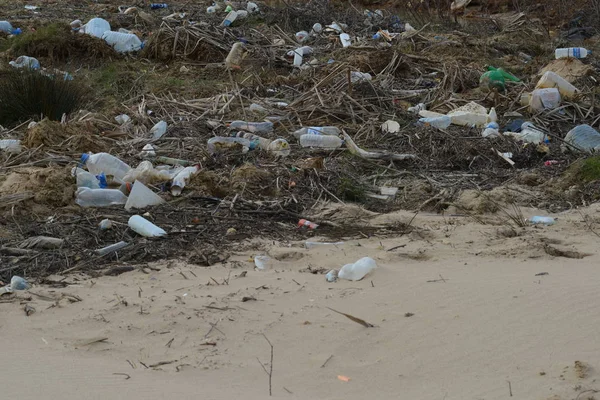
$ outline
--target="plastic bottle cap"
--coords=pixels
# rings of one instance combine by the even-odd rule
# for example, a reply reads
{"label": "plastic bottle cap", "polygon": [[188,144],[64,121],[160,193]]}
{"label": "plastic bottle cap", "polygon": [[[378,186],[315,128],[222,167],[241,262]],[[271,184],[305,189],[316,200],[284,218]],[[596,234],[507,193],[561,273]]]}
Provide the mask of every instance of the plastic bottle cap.
{"label": "plastic bottle cap", "polygon": [[90,156],[88,153],[83,153],[85,154],[82,154],[80,161],[82,165],[85,165],[87,162]]}

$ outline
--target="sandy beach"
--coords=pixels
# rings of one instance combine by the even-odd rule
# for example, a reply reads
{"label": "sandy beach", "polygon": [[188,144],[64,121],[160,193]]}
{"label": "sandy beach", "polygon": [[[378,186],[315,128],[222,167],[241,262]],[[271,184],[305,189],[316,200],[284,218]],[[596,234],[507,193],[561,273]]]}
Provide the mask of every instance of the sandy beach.
{"label": "sandy beach", "polygon": [[[341,245],[305,249],[303,243],[254,242],[224,264],[206,268],[175,262],[155,263],[118,276],[93,278],[82,275],[50,278],[68,285],[35,285],[30,291],[17,293],[20,299],[0,302],[0,349],[6,362],[0,380],[5,397],[28,399],[44,394],[48,398],[85,399],[193,399],[267,398],[269,389],[270,352],[269,340],[273,345],[272,395],[276,398],[360,399],[364,398],[479,399],[551,399],[592,398],[595,385],[600,349],[593,340],[600,324],[596,317],[598,237],[589,230],[599,208],[592,207],[580,212],[572,211],[556,216],[556,225],[518,229],[514,238],[499,224],[483,225],[465,217],[419,214],[412,223],[418,229],[403,237],[350,240]],[[361,281],[326,282],[322,273],[364,256],[374,257],[380,267]],[[255,271],[250,256],[267,253],[275,260],[268,271]],[[374,217],[372,223],[409,220],[413,214],[399,213]],[[331,309],[363,319],[376,327],[365,328]],[[26,317],[25,303],[37,311]]]}

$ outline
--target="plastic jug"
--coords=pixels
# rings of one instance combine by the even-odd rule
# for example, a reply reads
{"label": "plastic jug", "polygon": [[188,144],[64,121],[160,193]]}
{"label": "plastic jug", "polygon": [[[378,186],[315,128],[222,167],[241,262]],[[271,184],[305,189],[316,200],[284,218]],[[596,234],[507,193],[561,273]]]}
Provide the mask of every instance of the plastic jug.
{"label": "plastic jug", "polygon": [[304,127],[294,132],[292,135],[298,139],[305,134],[322,135],[326,135],[337,136],[341,134],[341,130],[334,126],[325,126],[323,127]]}
{"label": "plastic jug", "polygon": [[138,215],[133,215],[128,221],[128,226],[135,232],[142,236],[149,237],[158,237],[163,236],[167,234],[163,229],[159,227],[142,217]]}
{"label": "plastic jug", "polygon": [[324,135],[305,134],[300,137],[300,144],[302,147],[319,148],[317,149],[333,150],[341,147],[343,143],[342,139],[336,136]]}
{"label": "plastic jug", "polygon": [[536,89],[545,88],[557,88],[563,98],[568,99],[572,98],[579,90],[574,86],[559,75],[551,71],[546,71],[536,85]]}
{"label": "plastic jug", "polygon": [[125,204],[127,201],[127,196],[117,189],[93,189],[86,187],[79,187],[76,192],[76,198],[75,202],[82,207],[108,207],[106,206]]}
{"label": "plastic jug", "polygon": [[356,281],[363,279],[366,275],[373,271],[378,266],[375,260],[369,257],[364,257],[352,264],[347,264],[342,267],[338,273],[338,278]]}
{"label": "plastic jug", "polygon": [[530,111],[535,112],[539,112],[545,109],[552,109],[556,108],[560,106],[561,98],[559,90],[555,88],[546,88],[542,89],[538,89],[534,90],[531,94],[524,94],[521,98],[521,105],[529,105]]}
{"label": "plastic jug", "polygon": [[80,32],[93,36],[100,38],[103,38],[104,32],[111,31],[111,27],[108,21],[101,18],[93,18],[80,28]]}
{"label": "plastic jug", "polygon": [[131,167],[119,159],[107,153],[86,154],[86,153],[81,156],[81,164],[85,166],[91,174],[97,175],[104,173],[105,175],[114,177],[117,181],[122,181],[125,176],[131,169]]}
{"label": "plastic jug", "polygon": [[143,44],[141,40],[134,34],[130,34],[118,32],[107,31],[102,35],[102,39],[104,40],[118,52],[121,53],[133,52],[141,50],[143,48]]}

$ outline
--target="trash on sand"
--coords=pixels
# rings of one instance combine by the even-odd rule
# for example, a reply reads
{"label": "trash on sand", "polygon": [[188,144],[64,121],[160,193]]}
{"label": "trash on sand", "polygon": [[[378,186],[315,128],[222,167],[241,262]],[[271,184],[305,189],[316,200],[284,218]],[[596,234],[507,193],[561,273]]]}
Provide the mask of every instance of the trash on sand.
{"label": "trash on sand", "polygon": [[339,148],[343,145],[343,140],[337,136],[327,135],[304,134],[300,138],[300,144],[302,147],[317,148],[315,149],[333,150]]}
{"label": "trash on sand", "polygon": [[109,45],[115,49],[119,53],[124,53],[133,52],[141,50],[144,46],[141,40],[134,34],[120,33],[122,32],[105,31],[101,37]]}
{"label": "trash on sand", "polygon": [[173,196],[179,196],[189,180],[190,180],[192,176],[196,174],[200,169],[198,165],[195,166],[187,167],[174,176],[171,188],[171,192]]}
{"label": "trash on sand", "polygon": [[315,223],[305,219],[300,219],[298,223],[298,227],[300,228],[305,227],[311,230],[317,229],[319,225]]}
{"label": "trash on sand", "polygon": [[271,257],[262,255],[258,256],[254,256],[253,259],[256,269],[263,271],[269,269],[271,266],[272,261]]}
{"label": "trash on sand", "polygon": [[115,252],[129,245],[129,243],[124,241],[119,242],[96,250],[95,249],[95,253],[100,256],[104,256]]}
{"label": "trash on sand", "polygon": [[537,128],[530,122],[526,122],[522,124],[520,132],[511,132],[505,131],[503,134],[507,136],[511,136],[515,138],[524,142],[529,143],[539,144],[544,143],[548,140],[546,134],[542,131]]}
{"label": "trash on sand", "polygon": [[529,219],[529,220],[532,224],[547,225],[552,225],[556,222],[554,218],[546,216],[534,216]]}
{"label": "trash on sand", "polygon": [[76,192],[76,204],[82,207],[106,207],[114,205],[121,205],[127,203],[127,196],[118,189],[93,189],[86,187],[79,187]]}
{"label": "trash on sand", "polygon": [[166,201],[156,194],[140,181],[136,180],[132,187],[125,206],[125,210],[132,210],[130,209],[135,208],[139,209],[157,205],[162,204]]}
{"label": "trash on sand", "polygon": [[551,71],[547,71],[540,79],[536,85],[536,89],[545,88],[557,88],[564,99],[569,99],[575,96],[575,94],[579,92],[579,90],[565,79],[559,75]]}
{"label": "trash on sand", "polygon": [[1,151],[5,151],[11,153],[20,153],[22,150],[21,141],[17,139],[1,139],[0,142],[0,149]]}
{"label": "trash on sand", "polygon": [[109,219],[103,219],[99,224],[98,226],[100,230],[107,230],[113,227],[113,222]]}
{"label": "trash on sand", "polygon": [[326,281],[330,282],[334,282],[337,281],[338,275],[338,270],[332,269],[325,275]]}
{"label": "trash on sand", "polygon": [[11,291],[18,290],[20,291],[29,289],[31,286],[29,282],[25,279],[19,276],[13,276],[9,285]]}
{"label": "trash on sand", "polygon": [[167,235],[166,231],[139,215],[132,215],[128,221],[128,226],[135,232],[142,236],[147,237],[159,237]]}
{"label": "trash on sand", "polygon": [[526,93],[522,95],[520,101],[522,106],[529,106],[530,112],[539,112],[548,109],[554,109],[560,106],[561,98],[559,90],[555,88],[546,88],[542,89],[537,89],[530,93]]}
{"label": "trash on sand", "polygon": [[562,152],[575,150],[590,153],[600,150],[600,134],[597,130],[586,124],[579,125],[569,131],[565,137],[564,142],[561,147]]}
{"label": "trash on sand", "polygon": [[131,169],[131,167],[119,159],[107,153],[99,153],[91,154],[84,153],[81,157],[81,164],[87,168],[89,172],[95,175],[103,173],[108,176],[112,176],[118,180],[122,180]]}
{"label": "trash on sand", "polygon": [[305,248],[308,249],[319,247],[336,246],[340,246],[344,245],[344,242],[320,242],[306,241],[305,244]]}
{"label": "trash on sand", "polygon": [[400,124],[397,122],[392,120],[388,120],[381,125],[382,132],[385,133],[389,133],[396,134],[400,132]]}
{"label": "trash on sand", "polygon": [[376,268],[377,268],[377,264],[375,260],[369,257],[364,257],[353,263],[344,265],[339,271],[338,276],[341,279],[346,279],[348,280],[357,281],[362,279]]}
{"label": "trash on sand", "polygon": [[298,139],[303,135],[307,134],[318,135],[327,135],[336,136],[341,134],[341,130],[334,126],[325,126],[321,127],[306,127],[296,130],[292,135]]}
{"label": "trash on sand", "polygon": [[57,238],[45,236],[37,236],[31,237],[26,239],[18,245],[20,248],[24,248],[31,249],[29,248],[48,249],[56,249],[61,247],[64,243],[64,239]]}
{"label": "trash on sand", "polygon": [[225,60],[225,66],[229,69],[240,69],[243,56],[243,51],[244,47],[242,42],[237,42],[232,45],[232,47]]}

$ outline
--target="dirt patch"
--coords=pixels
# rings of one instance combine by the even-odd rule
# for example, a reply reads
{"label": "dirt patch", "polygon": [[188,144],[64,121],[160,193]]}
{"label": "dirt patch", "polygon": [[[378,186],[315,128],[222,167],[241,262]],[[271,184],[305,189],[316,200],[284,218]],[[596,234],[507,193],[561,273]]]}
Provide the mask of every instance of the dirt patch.
{"label": "dirt patch", "polygon": [[217,175],[214,171],[200,171],[195,175],[193,176],[190,182],[187,186],[187,190],[194,190],[200,194],[212,196],[221,198],[226,197],[229,192],[229,181],[227,177]]}
{"label": "dirt patch", "polygon": [[260,169],[250,164],[245,164],[233,172],[231,182],[232,187],[236,190],[249,191],[255,194],[260,194],[270,196],[275,195],[277,189],[271,173],[263,169]]}
{"label": "dirt patch", "polygon": [[91,123],[71,124],[63,124],[45,119],[26,132],[25,136],[23,140],[23,145],[30,148],[36,148],[40,146],[48,147],[60,146],[63,150],[82,152],[101,152],[106,151],[109,147],[108,140],[93,133],[96,129]]}
{"label": "dirt patch", "polygon": [[15,170],[7,176],[0,186],[0,191],[3,195],[20,194],[29,192],[33,193],[32,201],[38,204],[47,207],[61,207],[73,204],[73,200],[75,189],[74,181],[70,174],[70,168],[58,167],[51,167],[41,168],[29,167]]}

